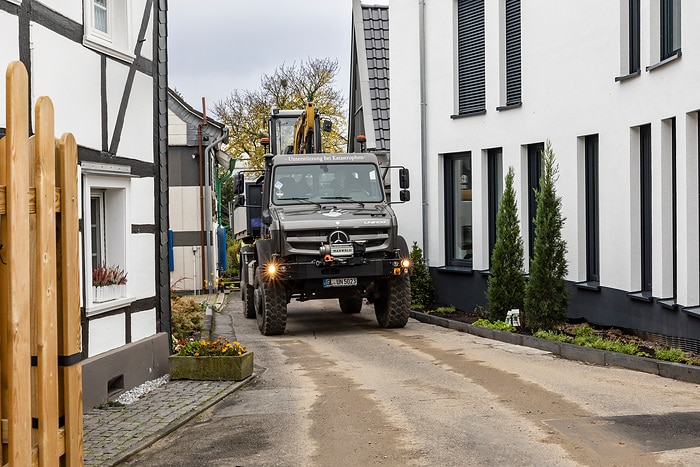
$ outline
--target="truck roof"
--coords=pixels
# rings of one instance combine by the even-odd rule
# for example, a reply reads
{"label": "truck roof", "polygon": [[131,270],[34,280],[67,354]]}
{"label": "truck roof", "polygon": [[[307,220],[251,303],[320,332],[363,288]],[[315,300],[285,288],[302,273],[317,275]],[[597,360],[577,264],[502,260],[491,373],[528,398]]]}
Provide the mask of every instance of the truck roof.
{"label": "truck roof", "polygon": [[371,153],[323,153],[319,154],[282,154],[274,156],[273,165],[294,164],[314,164],[371,163],[377,164],[377,159],[375,155]]}

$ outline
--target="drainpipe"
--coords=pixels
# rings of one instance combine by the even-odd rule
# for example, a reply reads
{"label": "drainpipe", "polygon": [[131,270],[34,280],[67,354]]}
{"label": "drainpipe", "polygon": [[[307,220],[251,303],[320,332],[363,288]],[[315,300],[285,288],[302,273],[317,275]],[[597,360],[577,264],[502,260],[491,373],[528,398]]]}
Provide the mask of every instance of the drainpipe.
{"label": "drainpipe", "polygon": [[228,128],[225,128],[221,137],[213,141],[206,147],[204,163],[205,193],[205,211],[207,218],[205,229],[207,249],[206,248],[207,268],[208,275],[206,277],[208,285],[208,293],[212,294],[214,289],[213,284],[214,265],[215,261],[213,251],[211,247],[211,233],[212,229],[211,222],[211,215],[212,209],[211,205],[210,168],[211,168],[210,157],[213,148],[221,142],[228,138]]}
{"label": "drainpipe", "polygon": [[428,204],[427,197],[428,193],[427,176],[427,170],[428,166],[427,157],[426,113],[426,90],[425,77],[426,73],[425,66],[425,27],[424,23],[425,7],[425,0],[419,0],[419,67],[420,107],[420,143],[421,165],[421,183],[422,205],[422,236],[424,259],[426,266],[430,266],[428,242],[429,238],[428,219]]}
{"label": "drainpipe", "polygon": [[[200,205],[200,234],[201,260],[201,276],[203,282],[206,279],[204,255],[206,251],[205,246],[205,218],[204,203],[203,162],[204,157],[202,146],[203,142],[202,129],[207,124],[206,113],[205,98],[202,96],[202,113],[203,117],[201,122],[197,125],[199,157],[199,183]],[[203,283],[201,290],[203,289]]]}

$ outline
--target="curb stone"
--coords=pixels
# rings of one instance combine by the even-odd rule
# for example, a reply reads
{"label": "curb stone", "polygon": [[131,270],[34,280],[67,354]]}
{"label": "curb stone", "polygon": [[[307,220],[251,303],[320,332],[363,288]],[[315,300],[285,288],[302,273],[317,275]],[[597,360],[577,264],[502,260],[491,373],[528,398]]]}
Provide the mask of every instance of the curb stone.
{"label": "curb stone", "polygon": [[663,377],[696,384],[700,384],[700,367],[696,366],[658,360],[650,358],[623,354],[566,343],[546,340],[532,336],[491,329],[460,322],[411,310],[409,313],[410,317],[424,323],[431,324],[502,342],[534,348],[548,352],[565,359],[590,363],[602,366],[613,366],[657,375]]}

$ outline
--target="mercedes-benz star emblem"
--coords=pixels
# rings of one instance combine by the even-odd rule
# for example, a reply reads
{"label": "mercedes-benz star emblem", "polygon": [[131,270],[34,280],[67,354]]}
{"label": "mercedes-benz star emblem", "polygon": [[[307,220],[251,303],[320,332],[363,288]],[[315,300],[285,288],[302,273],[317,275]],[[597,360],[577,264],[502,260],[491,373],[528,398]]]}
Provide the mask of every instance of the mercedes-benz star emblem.
{"label": "mercedes-benz star emblem", "polygon": [[329,243],[334,244],[340,244],[349,243],[349,237],[345,232],[341,231],[334,231],[328,236]]}

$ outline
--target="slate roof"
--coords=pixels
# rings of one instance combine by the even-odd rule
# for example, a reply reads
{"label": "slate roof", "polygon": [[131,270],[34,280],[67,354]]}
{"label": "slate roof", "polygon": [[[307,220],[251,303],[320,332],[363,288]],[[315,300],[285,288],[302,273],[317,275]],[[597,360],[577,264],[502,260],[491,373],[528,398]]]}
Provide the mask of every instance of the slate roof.
{"label": "slate roof", "polygon": [[[387,5],[364,5],[356,0],[353,10],[353,79],[361,81],[352,85],[351,93],[358,94],[351,97],[351,112],[362,109],[365,133],[369,133],[369,128],[373,128],[373,135],[366,134],[367,138],[367,149],[386,152],[390,150],[390,123],[389,78],[389,10]],[[350,142],[358,135],[353,133],[356,128],[351,124]],[[357,19],[361,13],[361,24]],[[370,119],[369,109],[371,109],[371,123]]]}
{"label": "slate roof", "polygon": [[[188,146],[197,146],[197,137],[196,133],[197,127],[203,120],[203,115],[201,111],[196,110],[191,106],[185,102],[183,98],[174,90],[168,88],[168,108],[174,112],[180,118],[187,123],[187,134]],[[202,134],[206,137],[211,137],[215,139],[221,137],[225,128],[224,124],[215,120],[207,115],[207,125],[202,126]]]}

